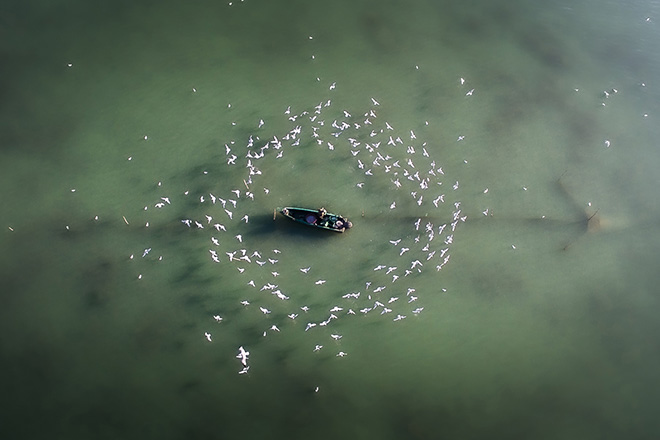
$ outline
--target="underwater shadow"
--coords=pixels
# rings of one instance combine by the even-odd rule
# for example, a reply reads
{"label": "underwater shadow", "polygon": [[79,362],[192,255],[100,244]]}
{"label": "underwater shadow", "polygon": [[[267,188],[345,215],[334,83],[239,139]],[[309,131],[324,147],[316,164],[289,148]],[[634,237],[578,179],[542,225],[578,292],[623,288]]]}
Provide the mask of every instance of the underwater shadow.
{"label": "underwater shadow", "polygon": [[250,226],[249,233],[252,237],[267,236],[280,236],[287,240],[323,242],[343,234],[337,232],[318,229],[296,223],[279,215],[274,217],[271,213],[270,214],[254,215],[250,217]]}

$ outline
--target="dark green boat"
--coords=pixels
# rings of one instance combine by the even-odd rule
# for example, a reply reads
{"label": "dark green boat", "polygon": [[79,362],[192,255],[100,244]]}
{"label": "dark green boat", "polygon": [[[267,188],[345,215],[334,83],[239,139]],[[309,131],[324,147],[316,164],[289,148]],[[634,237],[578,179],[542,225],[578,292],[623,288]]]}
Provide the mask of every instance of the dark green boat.
{"label": "dark green boat", "polygon": [[281,214],[290,219],[299,223],[318,228],[338,232],[342,232],[352,227],[352,223],[346,218],[336,214],[328,213],[324,208],[316,209],[312,209],[292,207],[286,207],[284,208],[278,208]]}

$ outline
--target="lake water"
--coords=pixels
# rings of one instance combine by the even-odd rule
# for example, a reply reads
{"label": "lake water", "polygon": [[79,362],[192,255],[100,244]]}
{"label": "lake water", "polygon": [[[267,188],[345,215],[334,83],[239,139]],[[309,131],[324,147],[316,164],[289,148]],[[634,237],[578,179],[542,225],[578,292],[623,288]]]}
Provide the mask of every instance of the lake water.
{"label": "lake water", "polygon": [[[660,205],[657,194],[660,160],[660,6],[659,2],[421,1],[237,1],[231,2],[118,1],[104,6],[82,1],[6,2],[0,9],[0,92],[1,274],[0,313],[2,438],[131,439],[262,438],[461,439],[652,439],[660,434],[656,412],[660,399],[659,293]],[[294,224],[273,211],[280,206],[322,207],[350,218],[354,227],[341,235]]]}

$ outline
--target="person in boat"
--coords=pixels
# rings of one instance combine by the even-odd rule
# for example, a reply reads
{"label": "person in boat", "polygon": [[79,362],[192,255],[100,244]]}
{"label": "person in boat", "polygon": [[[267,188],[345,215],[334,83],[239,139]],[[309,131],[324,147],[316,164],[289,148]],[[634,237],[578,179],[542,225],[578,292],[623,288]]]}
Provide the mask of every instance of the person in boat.
{"label": "person in boat", "polygon": [[327,212],[325,208],[321,207],[318,211],[318,214],[314,217],[316,217],[315,220],[318,219],[318,223],[316,220],[314,223],[324,227],[328,227],[329,226],[328,217],[326,216]]}

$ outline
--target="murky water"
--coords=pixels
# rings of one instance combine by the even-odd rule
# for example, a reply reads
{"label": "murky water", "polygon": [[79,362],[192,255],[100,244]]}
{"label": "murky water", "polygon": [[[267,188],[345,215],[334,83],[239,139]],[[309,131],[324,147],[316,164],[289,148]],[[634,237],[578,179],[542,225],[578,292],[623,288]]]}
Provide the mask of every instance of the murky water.
{"label": "murky water", "polygon": [[[650,0],[631,7],[612,2],[534,4],[519,2],[314,3],[249,1],[218,4],[116,3],[104,9],[73,1],[62,5],[16,4],[2,7],[1,169],[2,197],[2,376],[3,438],[214,438],[243,435],[252,438],[314,437],[407,438],[654,438],[659,429],[654,412],[658,402],[657,345],[658,164],[658,5]],[[355,226],[343,234],[304,228],[272,212],[282,206],[322,207],[350,218]]]}

